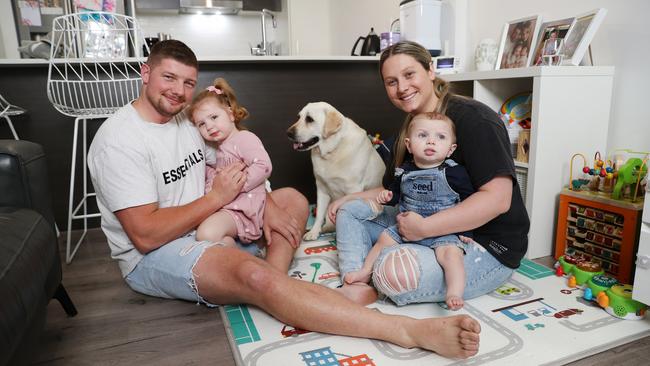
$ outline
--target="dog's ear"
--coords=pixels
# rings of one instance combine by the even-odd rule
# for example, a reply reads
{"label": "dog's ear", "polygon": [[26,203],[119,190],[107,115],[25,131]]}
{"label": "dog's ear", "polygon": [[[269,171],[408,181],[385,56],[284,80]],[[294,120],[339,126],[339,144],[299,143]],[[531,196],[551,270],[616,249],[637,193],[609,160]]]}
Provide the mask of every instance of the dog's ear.
{"label": "dog's ear", "polygon": [[327,138],[337,132],[341,127],[343,123],[343,118],[342,114],[341,114],[336,111],[327,112],[325,121],[324,125],[323,138]]}

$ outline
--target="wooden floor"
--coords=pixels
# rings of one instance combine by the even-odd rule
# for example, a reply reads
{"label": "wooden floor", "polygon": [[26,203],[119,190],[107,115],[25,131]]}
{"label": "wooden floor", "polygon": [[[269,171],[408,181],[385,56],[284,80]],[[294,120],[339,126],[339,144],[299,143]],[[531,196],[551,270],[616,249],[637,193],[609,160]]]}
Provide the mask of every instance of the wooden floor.
{"label": "wooden floor", "polygon": [[[160,299],[138,294],[129,289],[122,279],[116,262],[111,259],[105,237],[98,228],[89,232],[87,239],[81,246],[72,264],[63,266],[63,282],[79,312],[77,316],[68,318],[56,300],[49,303],[47,326],[36,349],[33,365],[196,365],[229,366],[235,364],[218,310],[181,301]],[[650,336],[570,364],[575,366],[598,365],[650,365]],[[61,256],[65,259],[65,244],[61,246]],[[546,264],[553,263],[549,257],[540,262]]]}

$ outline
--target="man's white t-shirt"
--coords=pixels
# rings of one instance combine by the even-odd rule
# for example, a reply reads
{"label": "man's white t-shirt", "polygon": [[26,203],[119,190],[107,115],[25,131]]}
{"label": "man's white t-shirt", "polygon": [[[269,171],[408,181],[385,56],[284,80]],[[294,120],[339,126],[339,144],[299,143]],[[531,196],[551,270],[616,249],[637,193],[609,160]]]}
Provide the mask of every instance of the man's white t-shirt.
{"label": "man's white t-shirt", "polygon": [[[102,124],[94,138],[89,151],[88,164],[94,186],[101,215],[101,226],[108,240],[112,257],[117,259],[123,276],[127,276],[144,256],[134,247],[113,212],[123,209],[157,202],[160,208],[183,205],[192,202],[203,195],[205,186],[206,152],[204,141],[199,132],[182,112],[165,124],[159,124],[143,120],[132,105],[128,104],[119,110]],[[208,161],[215,161],[211,153]]]}

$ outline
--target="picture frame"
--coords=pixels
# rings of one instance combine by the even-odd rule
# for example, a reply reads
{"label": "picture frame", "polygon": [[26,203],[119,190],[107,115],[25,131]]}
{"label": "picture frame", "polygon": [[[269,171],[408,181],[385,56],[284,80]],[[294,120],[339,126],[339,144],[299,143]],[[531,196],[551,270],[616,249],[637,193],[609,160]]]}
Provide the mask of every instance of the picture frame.
{"label": "picture frame", "polygon": [[536,44],[536,40],[541,24],[541,15],[535,15],[507,22],[504,26],[501,39],[495,70],[529,66],[533,54],[532,49]]}
{"label": "picture frame", "polygon": [[564,59],[563,64],[568,65],[579,65],[583,58],[593,38],[607,13],[607,9],[603,8],[599,8],[577,16],[564,41],[562,52]]}
{"label": "picture frame", "polygon": [[565,39],[574,23],[577,17],[571,17],[563,19],[551,21],[542,23],[537,37],[536,44],[530,66],[539,66],[543,64],[543,60],[542,58],[544,50],[545,41],[551,38],[555,37],[560,40]]}

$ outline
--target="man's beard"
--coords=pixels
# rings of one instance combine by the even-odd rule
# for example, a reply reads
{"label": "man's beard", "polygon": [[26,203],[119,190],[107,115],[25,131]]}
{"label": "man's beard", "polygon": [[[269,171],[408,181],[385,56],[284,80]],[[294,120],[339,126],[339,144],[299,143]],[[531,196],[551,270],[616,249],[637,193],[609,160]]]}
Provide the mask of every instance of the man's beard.
{"label": "man's beard", "polygon": [[181,100],[183,104],[179,105],[178,107],[174,107],[168,104],[169,102],[164,95],[159,95],[157,99],[148,96],[149,102],[160,115],[171,118],[177,114],[182,111],[186,104],[183,97]]}

